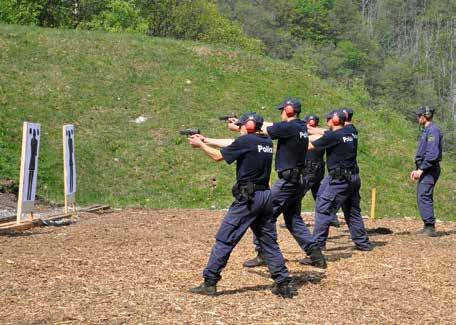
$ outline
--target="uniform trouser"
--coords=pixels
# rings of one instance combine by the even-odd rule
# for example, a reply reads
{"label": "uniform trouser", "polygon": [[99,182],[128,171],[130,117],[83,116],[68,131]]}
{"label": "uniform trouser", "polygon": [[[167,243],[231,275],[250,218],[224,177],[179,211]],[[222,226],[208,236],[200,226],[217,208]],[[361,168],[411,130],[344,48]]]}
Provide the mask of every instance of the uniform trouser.
{"label": "uniform trouser", "polygon": [[[308,229],[301,216],[301,203],[307,186],[289,182],[283,179],[278,179],[272,188],[272,203],[274,224],[281,213],[283,213],[286,226],[301,248],[303,250],[307,253],[309,253],[311,248],[316,245],[316,241],[314,237]],[[254,242],[256,251],[263,252],[263,251],[256,237],[254,235]],[[274,231],[276,231],[276,227],[274,226]]]}
{"label": "uniform trouser", "polygon": [[434,192],[434,188],[439,178],[440,174],[440,167],[436,166],[424,172],[421,177],[417,185],[417,196],[418,206],[420,213],[422,219],[425,224],[431,225],[435,225],[434,204],[433,196]]}
{"label": "uniform trouser", "polygon": [[334,213],[340,208],[343,210],[345,219],[351,234],[351,238],[357,247],[364,248],[370,244],[361,214],[359,189],[361,185],[359,174],[348,176],[348,179],[334,179],[330,176],[326,176],[323,180],[317,195],[315,223],[314,234],[316,238],[317,242],[320,247],[324,247],[328,236],[330,224],[333,218]]}
{"label": "uniform trouser", "polygon": [[[310,189],[315,202],[317,201],[317,195],[322,181],[324,177],[324,173],[318,172],[314,174],[310,173],[306,178],[307,186],[307,191]],[[338,210],[336,210],[333,215],[333,220],[334,222],[338,222],[337,211]]]}
{"label": "uniform trouser", "polygon": [[277,242],[277,236],[275,226],[275,222],[272,217],[271,194],[269,189],[264,191],[256,191],[253,201],[249,204],[245,201],[235,201],[230,207],[220,226],[219,230],[216,236],[216,242],[212,249],[208,263],[203,273],[204,278],[216,280],[217,281],[221,279],[221,271],[226,265],[232,251],[248,229],[250,227],[258,240],[273,279],[278,283],[282,282],[289,277],[282,253]]}

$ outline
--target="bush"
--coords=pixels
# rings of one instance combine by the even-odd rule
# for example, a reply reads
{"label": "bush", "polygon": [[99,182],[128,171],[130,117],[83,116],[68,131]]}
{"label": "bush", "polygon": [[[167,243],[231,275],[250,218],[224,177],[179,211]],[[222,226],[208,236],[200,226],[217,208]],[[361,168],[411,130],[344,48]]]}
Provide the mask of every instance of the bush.
{"label": "bush", "polygon": [[88,29],[98,29],[113,32],[127,31],[128,32],[146,32],[148,28],[147,20],[141,17],[139,9],[137,9],[134,3],[130,1],[114,0],[108,4],[107,8],[88,22],[82,22],[79,26],[79,28]]}

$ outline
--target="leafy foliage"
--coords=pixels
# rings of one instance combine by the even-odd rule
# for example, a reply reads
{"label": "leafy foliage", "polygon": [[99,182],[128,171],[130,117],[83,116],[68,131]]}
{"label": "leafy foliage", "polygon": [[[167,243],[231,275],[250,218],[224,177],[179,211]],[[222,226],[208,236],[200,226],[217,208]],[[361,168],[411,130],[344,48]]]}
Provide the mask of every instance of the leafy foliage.
{"label": "leafy foliage", "polygon": [[97,15],[93,16],[90,21],[80,23],[78,27],[85,29],[97,29],[112,32],[119,32],[123,31],[130,32],[147,32],[148,28],[147,21],[140,14],[140,10],[135,6],[134,2],[119,0],[111,0],[103,11],[102,11]]}

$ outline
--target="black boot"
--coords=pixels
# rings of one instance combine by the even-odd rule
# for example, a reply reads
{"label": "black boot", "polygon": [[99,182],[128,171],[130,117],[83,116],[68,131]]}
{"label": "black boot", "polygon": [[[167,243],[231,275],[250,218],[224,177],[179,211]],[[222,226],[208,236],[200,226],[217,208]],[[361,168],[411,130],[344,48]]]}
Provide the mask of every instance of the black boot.
{"label": "black boot", "polygon": [[296,289],[291,280],[291,278],[289,278],[280,283],[274,283],[274,285],[271,291],[274,295],[277,295],[284,298],[294,298],[292,297],[298,295],[297,289]]}
{"label": "black boot", "polygon": [[203,283],[202,283],[197,287],[189,289],[190,292],[198,294],[212,296],[216,296],[217,293],[216,286],[217,281],[212,279],[205,279]]}
{"label": "black boot", "polygon": [[366,252],[368,251],[372,251],[374,249],[374,245],[370,242],[365,243],[367,244],[361,245],[355,245],[355,248],[360,251],[364,251]]}
{"label": "black boot", "polygon": [[420,234],[425,235],[431,237],[436,237],[437,235],[435,228],[435,225],[431,224],[425,224],[423,229],[417,233]]}
{"label": "black boot", "polygon": [[258,254],[255,258],[248,260],[243,263],[243,266],[248,268],[252,268],[260,266],[264,266],[266,265],[266,261],[262,253],[260,252],[258,252]]}
{"label": "black boot", "polygon": [[327,268],[326,258],[324,256],[321,251],[321,248],[318,246],[312,246],[309,250],[308,255],[310,256],[299,261],[301,263],[300,264],[313,266],[324,269]]}

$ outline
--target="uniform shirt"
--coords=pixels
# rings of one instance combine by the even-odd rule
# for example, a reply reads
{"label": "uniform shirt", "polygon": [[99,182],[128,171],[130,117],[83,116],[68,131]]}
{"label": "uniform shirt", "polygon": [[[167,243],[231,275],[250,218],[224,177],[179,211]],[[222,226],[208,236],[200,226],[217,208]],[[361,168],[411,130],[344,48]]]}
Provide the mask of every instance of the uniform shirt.
{"label": "uniform shirt", "polygon": [[326,131],[322,137],[312,143],[316,150],[322,151],[326,150],[328,171],[330,171],[336,168],[351,169],[357,167],[357,142],[353,136],[351,128],[344,127],[335,131]]}
{"label": "uniform shirt", "polygon": [[257,184],[268,185],[272,166],[273,146],[271,138],[265,135],[249,134],[238,137],[231,145],[230,145],[222,149],[221,153],[225,161],[230,164],[237,160],[236,173],[238,182],[252,181]]}
{"label": "uniform shirt", "polygon": [[313,163],[317,163],[322,164],[324,159],[324,151],[316,150],[309,150],[306,155],[306,161],[309,161]]}
{"label": "uniform shirt", "polygon": [[441,161],[442,157],[442,141],[443,135],[439,128],[435,124],[431,123],[425,128],[419,141],[418,147],[415,159],[418,163],[418,168],[424,171],[424,170],[428,169],[437,164]]}
{"label": "uniform shirt", "polygon": [[294,120],[275,123],[267,128],[267,132],[273,140],[278,139],[278,144],[275,161],[275,167],[278,172],[293,168],[304,167],[306,155],[308,147],[308,136],[307,127],[304,121],[295,118]]}
{"label": "uniform shirt", "polygon": [[357,144],[358,138],[358,131],[354,125],[352,124],[347,124],[347,125],[343,127],[347,129],[352,133],[352,134],[354,138]]}

